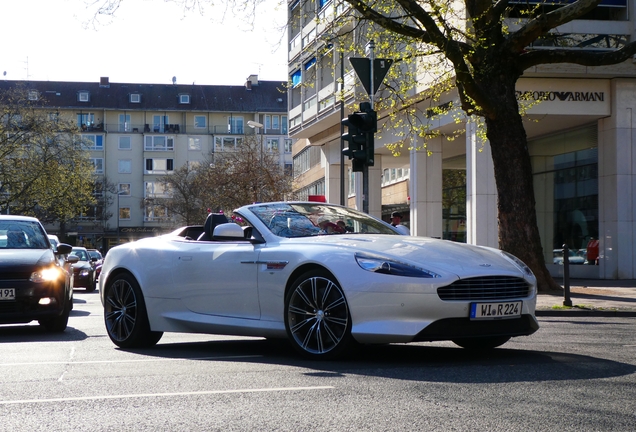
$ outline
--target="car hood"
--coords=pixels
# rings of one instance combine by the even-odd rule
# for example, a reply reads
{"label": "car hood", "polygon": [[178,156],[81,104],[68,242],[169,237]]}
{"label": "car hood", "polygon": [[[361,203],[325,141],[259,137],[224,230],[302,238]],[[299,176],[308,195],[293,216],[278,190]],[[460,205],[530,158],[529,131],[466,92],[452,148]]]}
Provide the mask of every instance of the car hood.
{"label": "car hood", "polygon": [[77,269],[86,268],[90,268],[92,267],[89,262],[85,261],[79,261],[77,262],[72,264],[72,268]]}
{"label": "car hood", "polygon": [[14,272],[29,270],[38,266],[50,264],[55,262],[54,253],[49,249],[4,249],[0,251],[0,272],[5,272],[9,271]]}
{"label": "car hood", "polygon": [[484,275],[492,275],[494,270],[503,275],[523,276],[520,268],[496,249],[424,237],[381,235],[345,235],[322,236],[298,239],[289,239],[290,242],[307,243],[308,246],[331,245],[342,248],[350,249],[356,252],[365,252],[407,263],[442,274],[449,273],[464,277]]}

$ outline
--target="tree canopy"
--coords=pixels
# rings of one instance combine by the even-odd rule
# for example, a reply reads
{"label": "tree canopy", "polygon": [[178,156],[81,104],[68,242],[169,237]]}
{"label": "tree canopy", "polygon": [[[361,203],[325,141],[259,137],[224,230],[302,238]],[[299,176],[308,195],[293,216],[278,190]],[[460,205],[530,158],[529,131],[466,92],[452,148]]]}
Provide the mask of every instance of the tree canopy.
{"label": "tree canopy", "polygon": [[35,216],[44,222],[62,222],[71,220],[87,210],[88,206],[95,203],[94,193],[95,181],[93,176],[94,170],[86,151],[82,149],[81,138],[75,125],[59,118],[55,112],[47,112],[33,104],[42,95],[31,95],[27,89],[18,87],[0,94],[0,208],[3,213],[19,214]]}

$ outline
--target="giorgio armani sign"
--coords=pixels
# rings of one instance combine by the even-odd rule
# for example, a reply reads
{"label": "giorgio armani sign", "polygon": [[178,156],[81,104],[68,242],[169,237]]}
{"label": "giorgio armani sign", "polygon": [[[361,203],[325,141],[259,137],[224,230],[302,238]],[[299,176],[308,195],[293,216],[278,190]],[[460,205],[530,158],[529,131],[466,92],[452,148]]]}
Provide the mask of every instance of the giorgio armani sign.
{"label": "giorgio armani sign", "polygon": [[607,116],[611,114],[610,102],[612,98],[611,93],[610,81],[606,79],[571,79],[549,78],[523,78],[518,80],[516,88],[516,97],[520,102],[525,101],[531,105],[528,109],[527,114],[552,115],[572,115]]}
{"label": "giorgio armani sign", "polygon": [[581,102],[601,102],[605,101],[605,92],[594,92],[590,91],[586,92],[576,91],[516,91],[516,96],[518,100],[549,101]]}

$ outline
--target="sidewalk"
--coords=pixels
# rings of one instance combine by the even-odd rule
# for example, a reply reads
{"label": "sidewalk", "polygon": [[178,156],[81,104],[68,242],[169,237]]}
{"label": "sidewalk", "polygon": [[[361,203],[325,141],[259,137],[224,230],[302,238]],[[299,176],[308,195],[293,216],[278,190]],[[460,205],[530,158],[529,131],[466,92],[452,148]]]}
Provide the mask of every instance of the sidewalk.
{"label": "sidewalk", "polygon": [[[536,316],[609,316],[636,317],[636,280],[592,280],[570,279],[570,297],[573,307],[567,307],[563,305],[565,297],[563,292],[549,293],[538,293]],[[563,280],[555,279],[559,284],[563,285]]]}

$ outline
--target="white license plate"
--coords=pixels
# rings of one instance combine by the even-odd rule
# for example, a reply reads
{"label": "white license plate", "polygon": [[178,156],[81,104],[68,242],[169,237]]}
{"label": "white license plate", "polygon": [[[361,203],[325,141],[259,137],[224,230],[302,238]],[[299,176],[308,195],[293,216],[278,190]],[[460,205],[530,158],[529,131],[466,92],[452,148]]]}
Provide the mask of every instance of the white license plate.
{"label": "white license plate", "polygon": [[522,305],[522,301],[517,301],[513,302],[480,303],[471,303],[470,315],[470,319],[491,319],[514,318],[521,316]]}
{"label": "white license plate", "polygon": [[5,300],[15,300],[15,289],[13,288],[0,288],[0,301]]}

